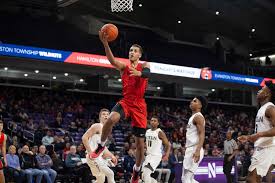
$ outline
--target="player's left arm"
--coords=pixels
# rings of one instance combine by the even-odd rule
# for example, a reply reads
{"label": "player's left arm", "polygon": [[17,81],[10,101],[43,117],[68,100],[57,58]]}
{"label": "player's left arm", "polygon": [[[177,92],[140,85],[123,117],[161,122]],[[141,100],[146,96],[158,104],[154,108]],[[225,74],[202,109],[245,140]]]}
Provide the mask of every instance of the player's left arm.
{"label": "player's left arm", "polygon": [[165,148],[165,154],[163,158],[163,160],[166,160],[167,161],[169,157],[171,146],[171,145],[166,135],[163,131],[159,131],[159,135],[158,133],[160,139],[161,139],[163,144]]}
{"label": "player's left arm", "polygon": [[5,165],[6,167],[7,165],[6,152],[6,145],[7,137],[5,133],[4,135],[4,140],[3,145],[1,151],[2,149],[2,154],[4,159]]}
{"label": "player's left arm", "polygon": [[129,67],[130,73],[131,73],[130,76],[136,76],[145,78],[149,78],[151,73],[150,70],[150,66],[149,62],[144,62],[142,65],[142,71],[139,71],[132,67]]}
{"label": "player's left arm", "polygon": [[108,148],[105,148],[103,155],[103,157],[104,159],[109,158],[111,158],[113,163],[115,164],[113,165],[117,165],[117,159],[112,152],[109,151]]}
{"label": "player's left arm", "polygon": [[204,117],[200,115],[197,115],[195,116],[193,121],[194,125],[196,125],[198,133],[199,139],[199,141],[195,152],[193,156],[195,162],[198,162],[200,158],[200,151],[203,146],[205,137],[205,130],[204,121]]}
{"label": "player's left arm", "polygon": [[271,137],[275,136],[275,106],[268,106],[265,112],[266,119],[267,118],[272,126],[272,128],[270,130],[262,132],[258,132],[256,135],[259,137]]}

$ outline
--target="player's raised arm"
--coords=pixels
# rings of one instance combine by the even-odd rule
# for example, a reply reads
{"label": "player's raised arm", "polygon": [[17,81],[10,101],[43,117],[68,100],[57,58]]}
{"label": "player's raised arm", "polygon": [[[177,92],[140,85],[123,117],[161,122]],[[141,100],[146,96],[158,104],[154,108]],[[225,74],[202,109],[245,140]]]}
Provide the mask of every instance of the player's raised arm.
{"label": "player's raised arm", "polygon": [[126,66],[126,64],[119,61],[115,60],[115,57],[114,57],[112,52],[110,48],[107,40],[108,36],[105,32],[99,31],[99,37],[101,41],[103,44],[105,51],[107,57],[109,61],[117,70],[122,71],[123,71]]}

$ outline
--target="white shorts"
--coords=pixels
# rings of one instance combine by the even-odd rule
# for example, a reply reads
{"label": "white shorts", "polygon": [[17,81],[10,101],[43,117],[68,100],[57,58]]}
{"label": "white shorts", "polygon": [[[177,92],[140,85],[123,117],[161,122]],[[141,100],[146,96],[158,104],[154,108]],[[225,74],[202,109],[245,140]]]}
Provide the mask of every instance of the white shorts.
{"label": "white shorts", "polygon": [[90,158],[86,156],[87,163],[89,166],[93,176],[97,177],[104,176],[104,177],[109,175],[113,173],[113,172],[108,166],[108,164],[106,160],[101,157],[91,160]]}
{"label": "white shorts", "polygon": [[198,162],[196,164],[193,159],[193,154],[195,153],[196,149],[197,146],[194,146],[190,147],[186,148],[186,149],[184,157],[183,166],[183,170],[185,169],[190,171],[194,173],[195,173],[198,168],[199,164],[202,160],[204,156],[204,152],[203,148],[201,148],[200,153],[200,158]]}
{"label": "white shorts", "polygon": [[152,172],[154,172],[160,163],[162,159],[162,155],[158,156],[157,155],[153,155],[149,154],[150,155],[146,155],[145,160],[145,162],[144,160],[142,167],[143,165],[142,170],[146,165],[150,164],[150,165],[153,170]]}
{"label": "white shorts", "polygon": [[273,147],[260,148],[256,147],[254,150],[254,152],[251,159],[251,164],[249,168],[250,173],[251,172],[255,169],[256,169],[257,173],[257,175],[259,175],[262,177],[266,176],[267,173],[271,165],[275,163],[275,146],[271,146]]}

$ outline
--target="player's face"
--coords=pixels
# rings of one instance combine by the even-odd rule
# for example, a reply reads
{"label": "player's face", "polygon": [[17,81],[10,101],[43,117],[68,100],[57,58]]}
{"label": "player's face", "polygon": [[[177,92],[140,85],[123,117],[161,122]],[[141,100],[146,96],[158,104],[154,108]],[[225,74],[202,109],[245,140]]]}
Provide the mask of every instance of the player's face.
{"label": "player's face", "polygon": [[265,98],[269,96],[270,96],[270,90],[267,86],[263,86],[265,87],[261,87],[263,88],[257,92],[257,100],[260,101],[267,99]]}
{"label": "player's face", "polygon": [[153,117],[150,121],[150,125],[154,128],[157,128],[159,124],[158,119],[154,118]]}
{"label": "player's face", "polygon": [[140,59],[141,57],[141,53],[139,48],[134,46],[132,46],[129,51],[129,60],[132,61],[136,61]]}
{"label": "player's face", "polygon": [[3,128],[3,123],[0,123],[0,132],[2,132]]}
{"label": "player's face", "polygon": [[102,112],[101,113],[100,118],[100,122],[104,124],[107,120],[109,115],[109,112],[105,111],[104,111]]}
{"label": "player's face", "polygon": [[197,109],[202,107],[201,102],[196,98],[194,98],[190,103],[190,109],[193,110]]}

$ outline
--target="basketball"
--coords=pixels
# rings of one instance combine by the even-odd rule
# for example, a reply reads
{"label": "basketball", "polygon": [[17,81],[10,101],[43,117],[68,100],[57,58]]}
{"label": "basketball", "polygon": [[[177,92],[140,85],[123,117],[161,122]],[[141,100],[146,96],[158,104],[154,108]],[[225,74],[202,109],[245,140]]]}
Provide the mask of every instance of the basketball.
{"label": "basketball", "polygon": [[101,29],[101,31],[106,33],[108,36],[108,42],[114,41],[117,37],[118,35],[118,28],[113,24],[108,23],[110,24],[105,24]]}

